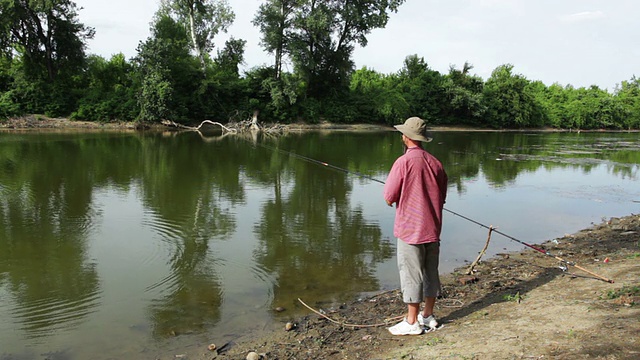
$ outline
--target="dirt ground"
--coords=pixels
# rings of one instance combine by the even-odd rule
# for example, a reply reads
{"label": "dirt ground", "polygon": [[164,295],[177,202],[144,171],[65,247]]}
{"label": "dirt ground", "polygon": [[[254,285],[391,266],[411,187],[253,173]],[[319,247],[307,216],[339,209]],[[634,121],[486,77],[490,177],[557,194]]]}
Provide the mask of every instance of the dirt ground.
{"label": "dirt ground", "polygon": [[512,253],[481,261],[471,275],[465,275],[465,268],[443,277],[443,296],[437,301],[436,314],[443,326],[436,331],[417,336],[394,337],[385,329],[399,320],[405,310],[398,290],[382,293],[356,302],[323,309],[309,303],[309,315],[290,321],[293,327],[287,332],[284,322],[281,328],[260,339],[240,339],[210,352],[203,343],[203,352],[190,359],[249,359],[252,351],[255,359],[543,359],[640,359],[640,215],[632,215],[621,219],[613,219],[575,234],[544,243],[542,247],[550,253],[608,279],[612,279],[614,283],[603,281],[573,266],[564,271],[559,260],[531,249],[518,253]]}
{"label": "dirt ground", "polygon": [[[220,344],[213,350],[208,349],[209,344],[202,344],[201,350],[193,354],[168,354],[161,359],[346,359],[640,359],[640,215],[631,215],[623,218],[610,220],[583,231],[547,242],[541,246],[550,253],[615,282],[611,284],[573,266],[564,272],[561,261],[531,249],[481,260],[471,275],[465,275],[466,267],[443,277],[443,293],[436,305],[436,315],[443,326],[436,331],[417,336],[397,337],[390,335],[386,328],[400,320],[406,309],[397,290],[381,293],[352,303],[331,305],[309,303],[308,316],[289,319],[289,331],[284,321],[279,328],[259,338],[249,335],[227,344]],[[8,128],[74,127],[62,120],[45,122],[32,118],[24,118],[22,123],[3,123]],[[76,128],[95,127],[95,124],[78,123]],[[122,124],[113,127],[129,127]]]}
{"label": "dirt ground", "polygon": [[284,326],[261,339],[242,339],[213,351],[205,350],[201,355],[189,358],[212,359],[249,359],[253,351],[256,359],[574,359],[640,359],[640,215],[631,215],[620,219],[615,218],[578,233],[544,243],[542,248],[554,255],[614,282],[609,283],[573,266],[564,271],[559,260],[531,249],[518,253],[512,253],[481,261],[470,276],[465,274],[468,267],[443,277],[443,294],[436,304],[436,315],[443,326],[436,331],[417,336],[398,337],[390,335],[386,328],[398,321],[406,309],[397,290],[382,293],[360,301],[323,310],[309,303],[309,315],[289,321],[294,326],[288,332]]}

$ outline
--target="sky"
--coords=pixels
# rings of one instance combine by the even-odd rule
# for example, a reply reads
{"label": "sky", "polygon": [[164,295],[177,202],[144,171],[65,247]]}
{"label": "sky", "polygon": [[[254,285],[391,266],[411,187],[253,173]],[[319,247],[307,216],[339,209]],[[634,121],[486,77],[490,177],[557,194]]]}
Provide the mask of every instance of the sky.
{"label": "sky", "polygon": [[[522,75],[531,80],[539,80],[548,85],[555,83],[584,87],[595,85],[612,92],[620,82],[640,75],[640,23],[637,19],[640,12],[640,1],[634,0],[406,0],[396,13],[392,13],[386,28],[373,30],[368,36],[368,46],[357,47],[354,53],[356,68],[366,67],[385,74],[395,73],[402,68],[404,59],[409,55],[417,55],[425,60],[431,69],[447,73],[451,65],[459,69],[467,62],[474,66],[470,72],[487,80],[495,68],[504,64],[512,64],[514,73]],[[96,36],[88,42],[88,52],[108,58],[117,53],[122,53],[128,58],[135,56],[138,43],[147,39],[152,18],[158,8],[159,0],[75,0],[80,8],[79,21],[96,29]],[[273,57],[262,50],[259,30],[251,23],[262,0],[228,0],[237,18],[226,34],[218,35],[216,42],[219,49],[230,36],[246,41],[244,69],[273,64]]]}

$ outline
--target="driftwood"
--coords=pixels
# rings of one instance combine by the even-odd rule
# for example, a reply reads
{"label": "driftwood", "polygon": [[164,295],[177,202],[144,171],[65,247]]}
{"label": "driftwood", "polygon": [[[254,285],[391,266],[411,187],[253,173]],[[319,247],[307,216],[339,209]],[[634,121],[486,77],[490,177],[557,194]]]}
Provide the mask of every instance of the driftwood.
{"label": "driftwood", "polygon": [[233,128],[229,128],[225,126],[218,122],[216,122],[209,120],[205,120],[201,122],[201,124],[196,127],[193,127],[180,124],[173,122],[175,121],[167,120],[163,120],[162,123],[166,126],[171,126],[173,127],[186,129],[195,131],[199,131],[202,126],[206,124],[217,125],[215,126],[220,126],[222,130],[230,133],[237,133],[237,129]]}
{"label": "driftwood", "polygon": [[234,122],[230,122],[226,126],[220,123],[209,120],[204,120],[196,127],[188,126],[169,120],[163,120],[162,124],[166,126],[194,131],[198,131],[206,124],[218,126],[222,129],[223,133],[235,134],[239,132],[251,131],[252,132],[261,132],[268,135],[281,134],[288,131],[288,126],[276,123],[272,125],[268,126],[261,125],[258,121],[258,117],[259,111],[256,110],[250,119]]}
{"label": "driftwood", "polygon": [[471,264],[466,273],[466,275],[468,275],[472,274],[475,267],[479,262],[481,258],[485,253],[489,245],[490,239],[491,239],[491,235],[494,229],[492,225],[489,226],[489,231],[487,239],[485,244],[483,248],[474,262]]}
{"label": "driftwood", "polygon": [[221,127],[223,130],[224,131],[232,133],[236,133],[237,131],[237,129],[232,128],[228,128],[218,122],[214,122],[209,120],[204,120],[199,126],[195,128],[195,130],[199,130],[204,124],[208,123],[212,125],[216,125]]}
{"label": "driftwood", "polygon": [[251,130],[260,130],[260,126],[258,124],[258,117],[259,111],[255,110],[253,114],[250,127]]}

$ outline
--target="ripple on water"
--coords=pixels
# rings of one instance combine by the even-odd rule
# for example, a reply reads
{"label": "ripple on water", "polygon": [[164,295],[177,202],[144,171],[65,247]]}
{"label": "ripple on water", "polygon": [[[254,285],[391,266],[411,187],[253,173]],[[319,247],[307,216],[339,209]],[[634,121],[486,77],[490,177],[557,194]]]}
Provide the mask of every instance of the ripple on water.
{"label": "ripple on water", "polygon": [[179,239],[181,239],[184,235],[182,228],[180,219],[168,219],[160,215],[154,209],[145,209],[143,217],[142,224],[161,236],[161,240],[168,242],[174,242]]}
{"label": "ripple on water", "polygon": [[100,305],[101,291],[97,291],[89,292],[78,298],[67,298],[62,294],[51,294],[33,301],[21,301],[11,312],[12,317],[19,319],[21,326],[19,330],[24,332],[27,338],[35,339],[45,337],[54,332],[71,329],[79,324],[83,321],[92,313],[98,310],[98,306]]}

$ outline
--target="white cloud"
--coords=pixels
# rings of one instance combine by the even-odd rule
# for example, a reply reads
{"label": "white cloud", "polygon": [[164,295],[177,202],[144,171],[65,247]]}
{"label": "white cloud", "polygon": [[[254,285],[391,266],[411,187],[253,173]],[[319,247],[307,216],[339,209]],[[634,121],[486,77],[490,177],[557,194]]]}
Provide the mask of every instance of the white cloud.
{"label": "white cloud", "polygon": [[599,11],[588,11],[576,13],[568,15],[561,16],[560,19],[562,22],[571,23],[590,21],[601,19],[605,17],[604,12],[597,10]]}

